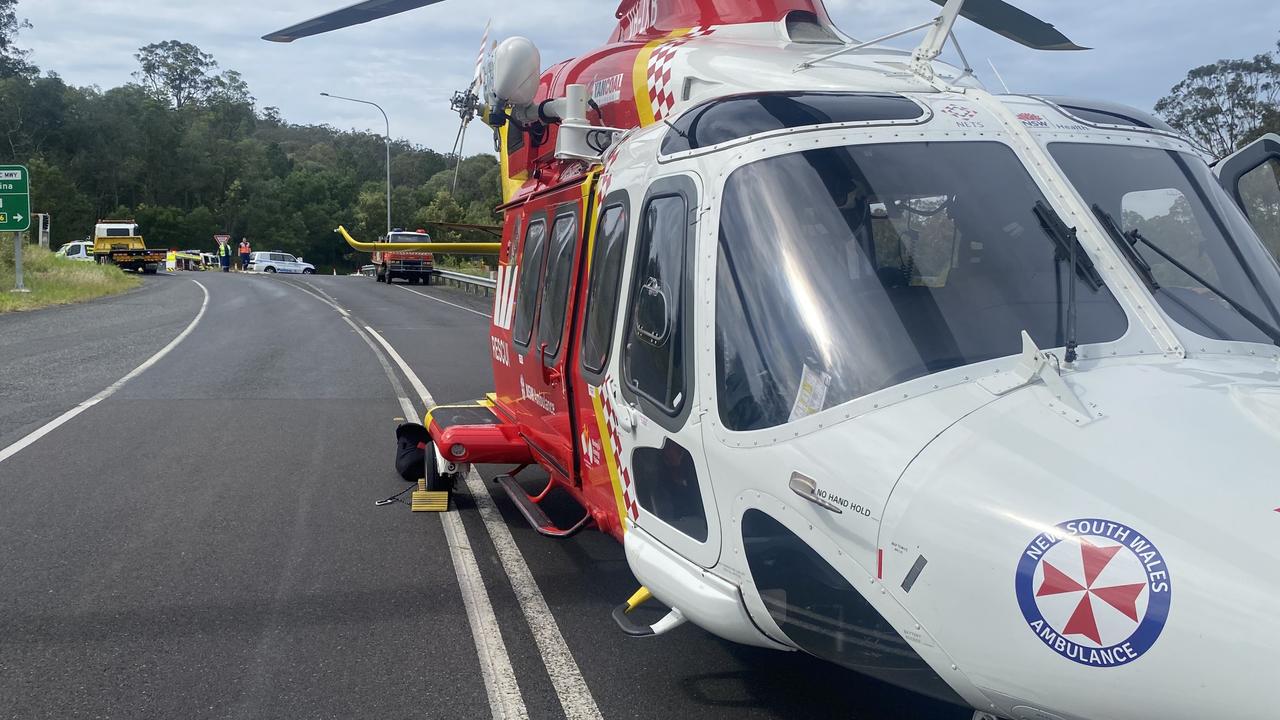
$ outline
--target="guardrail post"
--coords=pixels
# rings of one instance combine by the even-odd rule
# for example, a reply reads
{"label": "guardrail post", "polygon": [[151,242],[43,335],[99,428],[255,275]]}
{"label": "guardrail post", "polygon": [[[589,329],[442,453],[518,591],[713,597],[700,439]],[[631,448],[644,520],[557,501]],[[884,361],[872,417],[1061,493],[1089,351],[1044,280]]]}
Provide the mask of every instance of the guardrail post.
{"label": "guardrail post", "polygon": [[15,288],[9,292],[20,293],[29,293],[30,291],[24,287],[23,266],[23,253],[24,233],[20,232],[13,234],[14,242],[15,272],[16,281]]}

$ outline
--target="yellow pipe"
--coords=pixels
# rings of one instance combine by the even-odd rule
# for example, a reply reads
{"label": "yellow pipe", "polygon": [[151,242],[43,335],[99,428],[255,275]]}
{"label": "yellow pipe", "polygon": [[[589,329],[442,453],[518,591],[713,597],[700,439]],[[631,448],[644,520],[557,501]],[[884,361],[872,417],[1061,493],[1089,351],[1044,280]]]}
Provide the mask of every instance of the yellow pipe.
{"label": "yellow pipe", "polygon": [[419,251],[443,254],[464,254],[469,255],[500,254],[502,243],[370,243],[357,241],[348,232],[345,227],[339,226],[336,230],[353,249],[366,252],[408,252]]}

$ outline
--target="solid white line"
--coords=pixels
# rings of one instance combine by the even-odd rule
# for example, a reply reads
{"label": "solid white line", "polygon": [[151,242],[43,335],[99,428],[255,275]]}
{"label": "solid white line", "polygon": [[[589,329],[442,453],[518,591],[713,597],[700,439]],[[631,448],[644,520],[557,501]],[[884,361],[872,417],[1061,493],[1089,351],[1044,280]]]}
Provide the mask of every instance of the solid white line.
{"label": "solid white line", "polygon": [[153,366],[168,354],[190,335],[205,314],[209,303],[209,293],[206,287],[196,280],[192,280],[202,291],[204,296],[199,312],[187,328],[162,349],[142,364],[107,388],[96,395],[64,413],[15,443],[0,451],[0,463],[7,460],[87,410],[112,396],[131,380],[137,377]]}
{"label": "solid white line", "polygon": [[487,529],[533,635],[555,690],[568,720],[601,720],[601,713],[531,572],[510,531],[478,473],[473,468],[466,478],[467,484],[484,524]]}
{"label": "solid white line", "polygon": [[479,311],[438,298],[410,288],[402,285],[397,285],[399,288],[436,302],[446,305],[477,315],[490,319],[492,319],[492,315]]}
{"label": "solid white line", "polygon": [[[478,473],[473,468],[466,477],[466,483],[533,635],[555,690],[568,720],[601,720],[601,713],[532,574],[510,531]],[[380,341],[430,408],[434,401],[422,382],[385,340],[370,328],[365,328]]]}
{"label": "solid white line", "polygon": [[501,633],[500,627],[486,590],[475,555],[458,511],[454,509],[440,515],[458,580],[481,667],[485,675],[486,689],[494,720],[527,720],[528,714]]}
{"label": "solid white line", "polygon": [[436,404],[431,394],[395,349],[376,331],[369,326],[365,326],[365,330],[380,343],[387,353],[398,366],[418,394],[425,408],[430,409]]}
{"label": "solid white line", "polygon": [[[527,720],[528,714],[501,632],[476,559],[457,509],[439,514],[458,582],[479,662],[493,720]],[[427,410],[435,404],[429,393],[395,350],[371,327],[365,332],[344,314],[343,319],[370,348],[381,365],[395,393],[407,420],[415,419],[417,412],[387,359],[388,354],[392,357],[418,391]],[[293,286],[341,311],[336,304],[299,286]],[[371,335],[386,348],[386,352],[380,351],[371,339]]]}

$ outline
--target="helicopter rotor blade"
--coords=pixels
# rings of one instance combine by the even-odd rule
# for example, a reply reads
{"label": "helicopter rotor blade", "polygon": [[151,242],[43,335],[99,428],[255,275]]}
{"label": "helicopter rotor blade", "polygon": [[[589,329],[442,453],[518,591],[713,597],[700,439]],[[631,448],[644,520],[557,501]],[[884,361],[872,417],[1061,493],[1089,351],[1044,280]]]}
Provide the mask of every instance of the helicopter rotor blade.
{"label": "helicopter rotor blade", "polygon": [[266,35],[262,39],[273,42],[288,43],[298,39],[325,33],[369,22],[419,8],[439,3],[444,0],[366,0],[350,6]]}
{"label": "helicopter rotor blade", "polygon": [[[967,0],[960,12],[961,16],[1002,36],[1033,49],[1062,51],[1090,49],[1075,44],[1053,25],[1001,0]],[[933,0],[936,4],[946,6],[946,0]]]}

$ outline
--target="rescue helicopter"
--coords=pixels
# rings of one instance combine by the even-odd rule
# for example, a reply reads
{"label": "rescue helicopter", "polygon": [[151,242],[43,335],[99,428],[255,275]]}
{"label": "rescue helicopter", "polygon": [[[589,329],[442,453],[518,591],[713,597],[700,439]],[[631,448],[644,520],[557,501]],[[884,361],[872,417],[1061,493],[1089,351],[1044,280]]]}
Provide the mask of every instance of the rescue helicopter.
{"label": "rescue helicopter", "polygon": [[[516,466],[496,481],[539,533],[559,539],[589,527],[617,537],[642,589],[612,613],[626,635],[654,637],[689,622],[732,642],[808,654],[974,710],[975,717],[1017,720],[1273,719],[1280,553],[1280,270],[1241,209],[1246,189],[1280,204],[1280,184],[1253,182],[1264,169],[1280,167],[1280,137],[1270,136],[1216,165],[1156,116],[1109,102],[991,92],[977,79],[953,33],[960,17],[1034,49],[1081,50],[1054,26],[998,0],[936,0],[940,13],[902,31],[862,41],[837,28],[820,0],[623,0],[607,44],[545,69],[535,44],[518,36],[482,50],[478,81],[454,104],[493,127],[503,170],[503,229],[490,339],[496,391],[471,405],[433,408],[421,428],[425,485],[441,494],[475,463]],[[434,4],[439,0],[367,1],[265,37],[286,42]],[[515,478],[536,464],[583,508],[578,523],[556,526]],[[631,611],[652,596],[670,611],[648,625]],[[911,32],[925,35],[913,52],[884,45]],[[355,249],[412,248],[360,242],[339,229]],[[435,245],[433,251],[483,252],[487,247]],[[949,44],[962,63],[938,59]]]}

